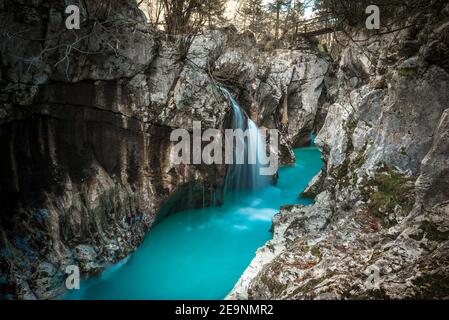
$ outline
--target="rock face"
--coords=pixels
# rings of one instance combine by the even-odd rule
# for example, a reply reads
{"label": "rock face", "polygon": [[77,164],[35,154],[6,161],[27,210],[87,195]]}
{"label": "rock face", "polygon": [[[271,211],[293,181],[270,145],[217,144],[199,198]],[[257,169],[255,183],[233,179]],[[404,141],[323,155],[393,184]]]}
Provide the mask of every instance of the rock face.
{"label": "rock face", "polygon": [[[170,157],[173,144],[169,138],[173,128],[191,128],[193,120],[202,120],[204,127],[221,129],[229,105],[204,70],[195,70],[184,62],[180,62],[171,44],[160,39],[158,34],[144,25],[140,11],[125,2],[112,11],[118,22],[92,26],[88,20],[80,31],[80,46],[74,45],[73,33],[64,30],[64,3],[53,1],[1,1],[10,23],[1,39],[0,145],[3,149],[0,173],[0,223],[0,298],[54,298],[63,292],[66,265],[79,265],[83,275],[98,273],[108,264],[124,258],[140,244],[162,205],[167,212],[202,204],[204,199],[196,198],[195,193],[208,195],[220,187],[225,168],[200,166],[173,166]],[[191,200],[182,196],[188,188],[194,191]],[[178,203],[167,202],[170,196],[178,197]],[[6,36],[21,31],[21,37]],[[95,13],[95,3],[88,10]],[[25,13],[24,21],[17,19]],[[41,42],[29,39],[47,39]],[[132,18],[132,23],[122,22]]]}
{"label": "rock face", "polygon": [[217,79],[235,88],[242,106],[260,126],[279,129],[281,134],[280,159],[282,164],[289,164],[295,161],[291,148],[310,145],[310,134],[314,128],[319,128],[323,125],[318,118],[323,106],[322,99],[325,93],[325,87],[324,80],[330,64],[330,59],[316,49],[309,47],[299,50],[275,49],[271,51],[260,51],[255,44],[253,39],[248,35],[249,39],[245,38],[229,42],[224,53],[219,57],[215,64],[214,75]]}
{"label": "rock face", "polygon": [[[445,58],[440,54],[429,60],[428,49],[446,46],[447,37],[441,35],[446,29],[445,18],[437,20],[431,19],[426,28],[414,31],[419,43],[417,47],[406,50],[399,46],[394,52],[386,44],[392,42],[389,36],[372,37],[372,41],[363,44],[376,55],[383,58],[385,50],[389,48],[388,67],[381,60],[377,65],[361,59],[354,53],[361,45],[348,46],[341,54],[335,79],[329,88],[327,100],[331,102],[325,122],[316,140],[326,162],[325,168],[306,190],[307,194],[317,195],[315,204],[309,207],[295,206],[283,208],[273,221],[273,239],[258,251],[253,261],[231,293],[228,299],[358,299],[449,298],[449,264],[448,123],[449,101],[449,75]],[[398,34],[399,45],[407,42],[409,30]]]}
{"label": "rock face", "polygon": [[292,145],[306,144],[308,134],[316,123],[316,114],[321,114],[323,86],[329,60],[310,48],[307,52],[296,50],[278,50],[262,52],[255,48],[250,34],[236,36],[232,29],[213,30],[196,37],[185,57],[179,51],[176,43],[146,25],[142,14],[131,1],[116,1],[107,9],[101,3],[91,2],[80,7],[84,19],[80,30],[70,31],[64,27],[66,3],[61,1],[0,0],[3,26],[0,41],[0,146],[3,151],[0,161],[0,298],[39,299],[55,298],[63,293],[67,266],[80,265],[82,276],[102,272],[104,267],[125,257],[139,246],[145,234],[157,218],[178,210],[210,203],[214,192],[220,188],[226,169],[222,166],[193,166],[173,165],[170,157],[173,144],[169,139],[172,129],[181,128],[191,130],[193,121],[201,121],[203,128],[225,129],[229,104],[217,88],[217,82],[230,88],[250,116],[263,126],[283,129],[281,150],[284,164],[293,161]]}

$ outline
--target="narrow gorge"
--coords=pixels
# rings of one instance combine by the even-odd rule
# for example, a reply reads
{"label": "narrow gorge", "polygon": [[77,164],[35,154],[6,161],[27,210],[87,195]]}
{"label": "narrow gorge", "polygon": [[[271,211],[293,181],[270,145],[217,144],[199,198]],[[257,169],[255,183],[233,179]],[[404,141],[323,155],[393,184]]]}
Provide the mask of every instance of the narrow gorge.
{"label": "narrow gorge", "polygon": [[[355,26],[320,36],[306,34],[292,38],[266,39],[232,24],[205,27],[187,40],[152,25],[137,1],[77,1],[84,19],[79,30],[65,29],[67,1],[0,0],[0,146],[3,151],[0,160],[0,300],[66,299],[70,300],[125,299],[269,299],[448,299],[449,295],[449,5],[444,1],[431,1],[412,14],[402,7],[396,13],[407,16],[405,24],[390,22],[388,32],[371,31]],[[245,142],[244,159],[253,151],[259,153],[265,137],[259,136],[259,129],[275,129],[279,133],[278,156],[280,168],[274,176],[258,176],[261,165],[175,164],[172,158],[176,145],[169,137],[176,128],[191,131],[197,121],[203,130],[249,129],[253,133]],[[67,266],[79,266],[82,278],[80,291],[66,289]],[[375,284],[367,282],[374,273],[378,278]]]}

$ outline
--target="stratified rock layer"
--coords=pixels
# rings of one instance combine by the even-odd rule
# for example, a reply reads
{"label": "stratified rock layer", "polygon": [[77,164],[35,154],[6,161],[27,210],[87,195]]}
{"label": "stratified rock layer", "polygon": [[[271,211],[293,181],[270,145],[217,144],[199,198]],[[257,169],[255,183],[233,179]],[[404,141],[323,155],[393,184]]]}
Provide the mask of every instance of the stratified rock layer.
{"label": "stratified rock layer", "polygon": [[[4,151],[0,161],[0,222],[0,298],[39,299],[54,298],[64,292],[66,265],[78,265],[83,276],[103,271],[104,267],[125,257],[139,246],[163,204],[165,213],[210,203],[224,176],[224,168],[220,166],[176,166],[172,164],[170,134],[173,128],[191,129],[193,121],[201,120],[205,128],[222,128],[229,105],[204,69],[195,70],[184,61],[180,61],[173,44],[160,39],[158,33],[146,27],[140,11],[125,2],[112,10],[111,22],[87,20],[77,35],[80,45],[75,47],[73,33],[65,30],[63,20],[65,7],[61,1],[2,1],[9,23],[1,39],[0,144]],[[92,2],[89,12],[96,12]],[[17,19],[25,13],[26,20]],[[191,198],[184,197],[190,189]],[[12,36],[19,31],[22,36]]]}

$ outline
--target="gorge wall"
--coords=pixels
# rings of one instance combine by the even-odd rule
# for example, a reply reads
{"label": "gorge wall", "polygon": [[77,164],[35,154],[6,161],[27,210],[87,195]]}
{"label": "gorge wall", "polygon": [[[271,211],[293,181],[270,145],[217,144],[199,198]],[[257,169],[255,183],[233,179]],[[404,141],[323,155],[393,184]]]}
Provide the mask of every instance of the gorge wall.
{"label": "gorge wall", "polygon": [[[143,15],[134,5],[124,2],[107,17],[114,22],[107,22],[97,13],[84,22],[79,33],[64,29],[65,3],[52,1],[2,1],[5,29],[1,40],[1,116],[0,139],[3,150],[0,170],[1,224],[0,233],[1,297],[6,298],[53,298],[64,292],[65,265],[79,265],[83,275],[100,272],[106,265],[124,258],[139,245],[162,205],[172,195],[180,199],[164,209],[173,211],[180,207],[198,206],[203,203],[202,194],[206,194],[205,202],[210,203],[214,191],[219,187],[224,174],[223,168],[173,166],[170,161],[171,143],[169,139],[172,128],[191,128],[193,120],[203,120],[207,126],[220,128],[228,105],[204,72],[192,70],[182,62],[170,46],[159,39],[157,34],[146,27]],[[193,96],[196,91],[202,95],[187,103],[185,97]],[[181,196],[189,191],[195,195],[188,199]],[[91,1],[90,13],[95,11],[95,5]]]}
{"label": "gorge wall", "polygon": [[325,122],[316,140],[326,163],[325,169],[311,182],[304,195],[316,197],[316,203],[311,207],[285,206],[273,221],[273,239],[258,251],[256,256],[228,298],[233,299],[421,299],[447,298],[449,294],[449,198],[448,160],[449,68],[447,57],[449,46],[449,6],[444,4],[430,13],[424,11],[407,22],[411,26],[393,34],[382,35],[354,33],[352,41],[344,36],[343,49],[329,71],[326,103],[330,104]]}
{"label": "gorge wall", "polygon": [[84,20],[79,31],[65,30],[64,21],[65,1],[50,1],[0,0],[1,17],[0,54],[0,146],[3,151],[0,161],[0,299],[53,299],[64,293],[66,265],[79,265],[83,276],[99,273],[108,265],[124,258],[140,245],[145,235],[157,217],[187,208],[213,204],[216,191],[220,189],[226,169],[222,166],[176,166],[169,160],[173,144],[169,139],[171,131],[178,128],[191,130],[193,121],[201,121],[204,128],[225,129],[230,105],[215,85],[226,85],[238,98],[246,112],[262,126],[280,129],[282,134],[281,154],[284,165],[295,160],[290,147],[307,144],[311,128],[323,125],[324,78],[331,60],[307,43],[300,43],[296,48],[267,50],[257,47],[251,34],[237,34],[233,28],[212,30],[196,37],[186,53],[180,50],[177,41],[147,26],[143,15],[132,1],[114,2],[114,6],[105,10],[101,4],[92,2],[81,8]]}

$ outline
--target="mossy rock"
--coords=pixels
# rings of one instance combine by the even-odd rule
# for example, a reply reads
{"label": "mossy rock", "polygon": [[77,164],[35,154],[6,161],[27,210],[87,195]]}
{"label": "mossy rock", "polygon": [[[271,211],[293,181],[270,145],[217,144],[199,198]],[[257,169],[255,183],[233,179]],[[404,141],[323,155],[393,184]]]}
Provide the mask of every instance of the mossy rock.
{"label": "mossy rock", "polygon": [[293,299],[297,297],[299,295],[302,297],[307,297],[309,292],[311,291],[325,279],[322,278],[318,278],[320,279],[313,279],[309,280],[306,284],[299,287],[294,290],[293,291],[287,298],[289,299]]}
{"label": "mossy rock", "polygon": [[380,288],[381,289],[371,289],[366,291],[359,295],[353,296],[352,296],[348,294],[347,298],[355,300],[387,300],[391,299],[388,295],[384,289]]}
{"label": "mossy rock", "polygon": [[281,272],[283,266],[282,262],[279,261],[275,259],[272,263],[270,263],[262,273],[261,278],[260,277],[261,282],[267,286],[273,296],[277,296],[281,294],[287,287],[287,284],[283,283],[281,283],[274,278]]}
{"label": "mossy rock", "polygon": [[426,274],[413,280],[413,284],[417,286],[419,291],[414,298],[422,300],[425,299],[441,299],[449,297],[449,276],[446,274],[442,274],[436,273],[434,274]]}
{"label": "mossy rock", "polygon": [[419,76],[419,72],[418,68],[403,68],[398,70],[398,74],[403,77],[408,78],[416,78]]}
{"label": "mossy rock", "polygon": [[424,231],[422,230],[418,230],[416,233],[412,234],[409,235],[410,238],[415,240],[416,241],[421,241],[423,239],[424,235]]}
{"label": "mossy rock", "polygon": [[315,246],[313,247],[312,247],[310,251],[312,255],[321,259],[322,258],[322,254],[320,249],[318,248],[320,247]]}
{"label": "mossy rock", "polygon": [[370,194],[369,199],[370,197],[371,202],[368,209],[371,215],[382,220],[386,226],[390,227],[398,223],[397,221],[389,219],[388,215],[394,212],[396,205],[400,206],[401,210],[406,213],[410,212],[412,210],[415,200],[413,179],[391,169],[392,168],[385,167],[377,173],[374,178],[368,182],[370,188],[377,190]]}
{"label": "mossy rock", "polygon": [[449,240],[449,231],[443,232],[439,230],[438,229],[435,225],[427,221],[425,221],[420,227],[420,228],[423,232],[424,235],[425,233],[426,238],[432,241],[441,242]]}

